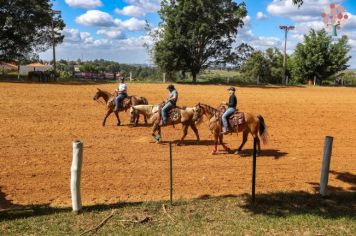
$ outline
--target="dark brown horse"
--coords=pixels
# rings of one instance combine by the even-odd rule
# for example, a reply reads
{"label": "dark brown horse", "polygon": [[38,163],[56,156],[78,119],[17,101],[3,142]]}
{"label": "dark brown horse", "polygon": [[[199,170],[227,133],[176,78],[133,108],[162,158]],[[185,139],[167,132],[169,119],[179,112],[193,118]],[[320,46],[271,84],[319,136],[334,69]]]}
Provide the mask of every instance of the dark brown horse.
{"label": "dark brown horse", "polygon": [[[148,102],[146,98],[137,96],[129,96],[123,100],[122,105],[119,110],[119,111],[114,112],[115,104],[115,98],[117,94],[113,94],[104,90],[97,88],[97,91],[93,98],[93,100],[97,101],[101,98],[103,98],[105,102],[107,107],[107,111],[103,121],[102,125],[105,126],[106,120],[111,113],[114,113],[117,118],[118,121],[117,126],[120,126],[121,122],[118,113],[122,111],[127,111],[131,106],[136,105],[140,105],[140,104],[144,105],[148,104]],[[139,119],[139,116],[137,116],[137,123]],[[147,123],[147,120],[145,116],[145,123]]]}
{"label": "dark brown horse", "polygon": [[[260,153],[261,149],[259,134],[262,140],[265,145],[267,142],[267,131],[264,119],[261,115],[256,115],[249,113],[244,113],[245,118],[245,122],[238,125],[238,130],[234,129],[231,131],[234,133],[243,132],[243,139],[242,143],[235,153],[235,154],[239,154],[246,142],[249,132],[257,141],[258,149],[258,153]],[[221,115],[221,111],[212,107],[208,105],[202,104],[199,103],[196,107],[195,112],[193,119],[197,124],[202,120],[202,116],[205,115],[209,120],[209,128],[214,135],[215,143],[215,147],[211,154],[217,154],[217,148],[218,140],[225,150],[228,151],[229,149],[223,142],[223,135],[221,134],[222,128],[221,120],[220,119]]]}

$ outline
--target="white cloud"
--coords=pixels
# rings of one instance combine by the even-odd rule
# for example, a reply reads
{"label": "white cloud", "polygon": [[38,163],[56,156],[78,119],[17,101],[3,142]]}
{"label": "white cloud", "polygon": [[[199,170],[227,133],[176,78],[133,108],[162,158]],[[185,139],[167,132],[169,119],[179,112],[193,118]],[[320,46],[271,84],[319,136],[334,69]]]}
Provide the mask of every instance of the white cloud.
{"label": "white cloud", "polygon": [[103,28],[104,27],[116,27],[120,30],[139,31],[143,30],[146,24],[146,22],[133,17],[127,20],[115,19],[110,15],[108,13],[97,10],[90,10],[85,13],[86,14],[81,15],[76,18],[76,23],[88,26],[99,27]]}
{"label": "white cloud", "polygon": [[147,23],[143,20],[139,20],[136,18],[131,18],[125,21],[119,20],[120,19],[115,19],[115,24],[120,27],[127,29],[130,31],[139,31],[143,30],[146,24]]}
{"label": "white cloud", "polygon": [[114,26],[114,21],[112,17],[108,13],[97,10],[89,10],[84,14],[77,17],[75,21],[76,21],[76,23],[88,26],[108,27],[113,26]]}
{"label": "white cloud", "polygon": [[258,12],[256,16],[257,19],[260,20],[267,19],[268,18],[267,15],[266,15],[262,12]]}
{"label": "white cloud", "polygon": [[67,45],[80,44],[82,43],[87,44],[93,42],[94,40],[91,36],[89,32],[80,32],[79,30],[71,28],[64,28],[62,32],[64,36],[64,41],[63,43]]}
{"label": "white cloud", "polygon": [[65,0],[65,1],[69,6],[78,8],[91,9],[102,6],[103,5],[101,1],[102,0]]}
{"label": "white cloud", "polygon": [[131,5],[129,6],[127,6],[122,9],[115,9],[115,11],[118,15],[119,14],[127,16],[142,17],[146,15],[146,14],[145,10],[140,7]]}
{"label": "white cloud", "polygon": [[142,17],[151,12],[155,12],[159,10],[160,8],[160,0],[125,0],[129,5],[124,7],[123,9],[115,9],[116,14],[126,15],[124,16]]}
{"label": "white cloud", "polygon": [[104,28],[106,29],[101,29],[97,31],[98,36],[99,35],[103,35],[111,39],[122,39],[126,38],[125,34],[119,29],[115,28],[109,29]]}

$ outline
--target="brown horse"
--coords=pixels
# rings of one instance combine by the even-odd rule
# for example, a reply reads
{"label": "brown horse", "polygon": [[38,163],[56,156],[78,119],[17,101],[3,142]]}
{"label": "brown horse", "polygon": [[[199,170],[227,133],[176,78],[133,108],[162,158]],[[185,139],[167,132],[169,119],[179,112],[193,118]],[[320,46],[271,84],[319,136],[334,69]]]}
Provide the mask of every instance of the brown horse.
{"label": "brown horse", "polygon": [[[267,142],[267,129],[265,124],[264,119],[261,115],[254,115],[250,113],[244,113],[245,118],[245,122],[238,125],[238,130],[234,129],[232,132],[236,133],[243,132],[243,139],[242,143],[235,153],[235,154],[239,154],[243,147],[247,141],[248,135],[250,133],[256,139],[258,147],[258,153],[260,153],[261,149],[259,134],[262,140],[265,145]],[[217,149],[218,139],[225,150],[228,151],[229,149],[223,142],[223,136],[221,133],[222,124],[220,119],[221,115],[221,111],[210,106],[203,104],[199,103],[196,107],[193,119],[194,122],[198,123],[202,120],[202,116],[205,115],[209,120],[209,128],[214,136],[215,141],[214,145],[215,145],[214,151],[213,149],[212,154],[217,154]]]}
{"label": "brown horse", "polygon": [[[148,102],[146,98],[137,96],[129,96],[123,100],[123,104],[120,108],[119,111],[114,111],[115,105],[115,98],[117,94],[113,94],[104,90],[97,88],[97,91],[93,98],[93,100],[97,101],[101,98],[103,98],[106,104],[107,108],[107,112],[104,118],[102,125],[105,126],[106,120],[110,114],[114,112],[115,115],[116,116],[118,121],[117,126],[120,126],[121,122],[118,113],[122,111],[127,111],[131,106],[135,105],[144,104],[148,104]],[[138,122],[139,118],[139,116],[137,116],[137,121],[135,122]],[[145,116],[145,123],[147,123],[147,120]]]}
{"label": "brown horse", "polygon": [[[188,128],[191,127],[195,134],[198,142],[200,141],[198,130],[193,120],[193,118],[195,111],[195,107],[179,107],[172,109],[168,114],[167,124],[166,126],[178,124],[182,124],[183,132],[183,134],[180,140],[177,144],[177,145],[181,145],[182,142],[186,136],[188,132]],[[153,128],[152,135],[157,142],[161,142],[161,128],[160,121],[161,117],[160,113],[160,109],[152,116],[151,120],[153,121]]]}

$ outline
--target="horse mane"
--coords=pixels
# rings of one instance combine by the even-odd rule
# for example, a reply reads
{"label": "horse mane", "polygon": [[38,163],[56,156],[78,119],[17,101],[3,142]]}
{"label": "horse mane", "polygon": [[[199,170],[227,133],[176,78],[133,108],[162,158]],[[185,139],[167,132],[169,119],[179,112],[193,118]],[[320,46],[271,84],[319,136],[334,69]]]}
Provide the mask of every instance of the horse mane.
{"label": "horse mane", "polygon": [[211,114],[216,114],[214,113],[219,112],[218,109],[212,107],[206,104],[201,104],[199,105],[203,107]]}

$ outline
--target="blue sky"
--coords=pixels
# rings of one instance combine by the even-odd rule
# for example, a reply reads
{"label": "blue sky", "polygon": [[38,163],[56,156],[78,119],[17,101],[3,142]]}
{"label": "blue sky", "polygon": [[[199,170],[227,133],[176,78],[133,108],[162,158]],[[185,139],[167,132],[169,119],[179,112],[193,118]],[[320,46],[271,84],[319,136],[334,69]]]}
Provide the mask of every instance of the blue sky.
{"label": "blue sky", "polygon": [[[103,59],[113,60],[122,63],[153,63],[143,45],[152,43],[150,38],[145,35],[144,29],[146,20],[155,28],[158,24],[160,19],[157,13],[161,0],[53,0],[54,9],[61,11],[66,27],[63,32],[65,36],[64,43],[57,46],[57,58],[62,59],[68,59],[75,60],[79,58],[84,60]],[[303,35],[313,28],[320,29],[325,27],[322,21],[321,14],[328,5],[332,3],[340,4],[345,7],[349,18],[340,31],[339,35],[345,34],[349,36],[352,49],[350,54],[354,57],[350,62],[351,68],[356,68],[356,15],[356,0],[305,0],[303,6],[299,8],[291,4],[291,0],[246,0],[248,15],[245,19],[245,27],[239,31],[236,43],[247,42],[257,49],[264,50],[269,47],[283,48],[284,33],[278,27],[282,24],[293,25],[297,28],[289,34],[288,45],[288,53],[292,53],[296,44],[302,41]],[[51,54],[50,50],[40,54],[41,59],[51,60]]]}

